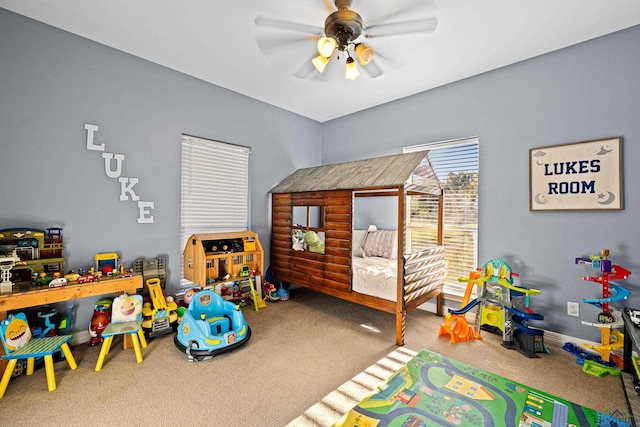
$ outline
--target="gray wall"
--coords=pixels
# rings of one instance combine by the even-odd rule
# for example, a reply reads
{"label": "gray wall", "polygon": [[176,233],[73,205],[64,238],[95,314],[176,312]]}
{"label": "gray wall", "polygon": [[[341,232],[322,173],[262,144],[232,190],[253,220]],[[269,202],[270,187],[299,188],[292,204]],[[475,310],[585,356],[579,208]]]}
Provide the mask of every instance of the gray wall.
{"label": "gray wall", "polygon": [[[169,260],[169,289],[179,283],[181,249],[179,239],[181,134],[187,134],[251,147],[251,225],[268,252],[270,236],[268,190],[295,169],[320,164],[321,124],[48,26],[0,9],[0,198],[2,202],[0,228],[19,227],[44,228],[54,226],[64,227],[67,268],[91,267],[95,253],[118,251],[125,266],[130,266],[135,258],[167,255]],[[116,180],[107,177],[100,152],[86,150],[85,123],[99,125],[95,143],[105,142],[107,152],[125,154],[122,175],[141,179],[134,189],[141,199],[155,202],[154,224],[137,224],[137,203],[119,201],[120,188]],[[85,329],[92,310],[92,301],[81,306],[75,328]]]}
{"label": "gray wall", "polygon": [[[629,304],[640,308],[639,266],[640,239],[637,222],[640,195],[633,187],[640,177],[634,161],[640,158],[637,100],[640,96],[640,26],[323,124],[298,116],[0,9],[0,169],[2,210],[0,227],[64,227],[68,267],[91,266],[96,252],[119,251],[126,266],[139,256],[152,257],[162,254],[169,256],[170,286],[177,286],[179,272],[180,138],[182,133],[251,147],[251,228],[260,234],[265,250],[269,248],[269,210],[267,190],[296,168],[402,152],[404,146],[476,135],[480,137],[480,209],[479,262],[503,256],[521,276],[523,284],[543,291],[531,301],[534,309],[546,316],[541,328],[598,342],[597,331],[566,315],[566,302],[598,296],[599,286],[579,279],[594,272],[590,268],[574,265],[574,258],[610,248],[613,261],[636,272],[624,285],[633,292]],[[529,212],[528,207],[528,148],[623,135],[624,141],[625,210],[612,212]],[[99,154],[86,150],[85,122],[100,126],[96,142],[104,142],[109,152],[126,154],[123,176],[138,177],[137,194],[155,204],[153,224],[136,224],[137,208],[133,202],[118,202],[119,188],[106,174]],[[92,308],[83,306],[75,329],[84,329]],[[582,319],[594,322],[596,309],[581,303]]]}
{"label": "gray wall", "polygon": [[[545,315],[545,321],[535,323],[551,331],[600,342],[600,333],[594,328],[582,325],[580,320],[595,322],[599,310],[590,305],[580,304],[582,319],[567,316],[566,302],[598,297],[602,291],[599,285],[581,280],[582,276],[598,275],[597,270],[573,264],[576,257],[599,253],[602,248],[610,248],[612,261],[635,272],[622,284],[633,293],[626,305],[640,308],[640,229],[638,222],[640,194],[636,187],[640,179],[637,163],[640,159],[640,125],[638,104],[640,97],[640,26],[623,31],[375,108],[325,123],[321,162],[329,163],[403,152],[401,147],[478,135],[480,141],[479,264],[496,257],[505,259],[520,275],[522,284],[542,291],[541,295],[532,297],[533,310]],[[528,152],[529,148],[604,138],[614,136],[623,136],[624,210],[604,212],[530,212],[528,202]]]}

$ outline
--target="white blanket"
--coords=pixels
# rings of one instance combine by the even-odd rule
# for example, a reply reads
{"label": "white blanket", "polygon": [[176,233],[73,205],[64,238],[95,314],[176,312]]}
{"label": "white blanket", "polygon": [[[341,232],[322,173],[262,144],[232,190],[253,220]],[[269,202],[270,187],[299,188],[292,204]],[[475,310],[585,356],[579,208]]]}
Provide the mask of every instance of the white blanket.
{"label": "white blanket", "polygon": [[353,273],[352,286],[353,291],[386,299],[392,301],[396,301],[397,291],[397,260],[393,260],[379,257],[369,257],[365,258],[354,256],[352,259],[352,269]]}

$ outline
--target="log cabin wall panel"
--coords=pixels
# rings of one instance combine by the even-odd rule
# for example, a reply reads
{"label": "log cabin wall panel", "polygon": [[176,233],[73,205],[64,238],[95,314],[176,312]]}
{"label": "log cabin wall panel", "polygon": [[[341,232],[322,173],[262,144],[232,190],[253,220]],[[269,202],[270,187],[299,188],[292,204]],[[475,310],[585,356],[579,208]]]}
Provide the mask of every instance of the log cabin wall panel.
{"label": "log cabin wall panel", "polygon": [[[334,191],[320,191],[285,194],[273,194],[272,205],[272,260],[274,275],[279,279],[317,289],[329,284],[330,288],[349,291],[351,284],[351,262],[352,194],[350,190],[338,190]],[[293,251],[292,246],[292,214],[293,206],[321,206],[324,214],[320,230],[325,232],[325,255],[304,251]],[[326,281],[328,274],[331,278]]]}

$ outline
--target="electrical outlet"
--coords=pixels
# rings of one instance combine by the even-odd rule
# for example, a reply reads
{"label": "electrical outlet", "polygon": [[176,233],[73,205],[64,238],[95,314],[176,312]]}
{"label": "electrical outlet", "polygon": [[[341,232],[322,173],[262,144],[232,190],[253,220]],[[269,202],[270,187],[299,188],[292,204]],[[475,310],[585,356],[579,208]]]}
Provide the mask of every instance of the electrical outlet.
{"label": "electrical outlet", "polygon": [[567,312],[568,316],[579,317],[579,303],[575,302],[567,302]]}

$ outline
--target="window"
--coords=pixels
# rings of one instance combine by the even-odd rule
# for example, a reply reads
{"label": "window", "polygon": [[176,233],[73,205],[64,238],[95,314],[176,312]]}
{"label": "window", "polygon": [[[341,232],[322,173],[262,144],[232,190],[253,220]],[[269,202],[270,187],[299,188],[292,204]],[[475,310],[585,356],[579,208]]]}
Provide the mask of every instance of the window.
{"label": "window", "polygon": [[[443,238],[447,256],[448,272],[445,281],[445,294],[461,296],[466,288],[466,284],[457,280],[462,277],[468,277],[469,273],[477,267],[478,205],[478,180],[479,146],[478,138],[472,138],[421,145],[405,148],[404,152],[427,150],[433,167],[444,190],[444,231]],[[434,229],[437,225],[437,198],[431,197],[414,198],[409,201],[406,220],[407,228],[407,241],[413,251],[436,244]]]}
{"label": "window", "polygon": [[314,229],[318,230],[324,227],[323,211],[325,210],[320,206],[293,206],[292,211],[293,228]]}
{"label": "window", "polygon": [[189,236],[196,233],[211,233],[248,230],[250,221],[249,214],[249,148],[183,135],[182,140],[181,217],[181,253]]}

